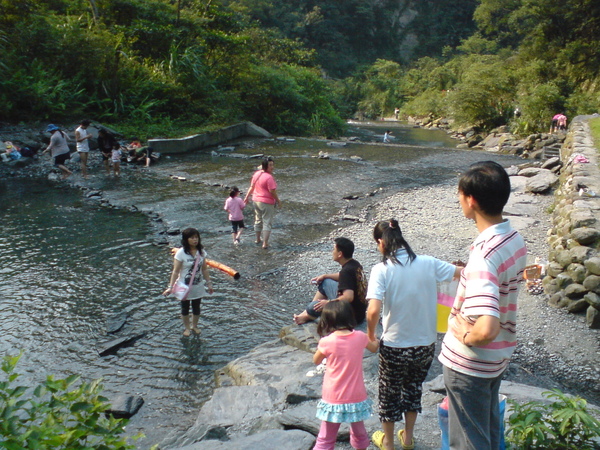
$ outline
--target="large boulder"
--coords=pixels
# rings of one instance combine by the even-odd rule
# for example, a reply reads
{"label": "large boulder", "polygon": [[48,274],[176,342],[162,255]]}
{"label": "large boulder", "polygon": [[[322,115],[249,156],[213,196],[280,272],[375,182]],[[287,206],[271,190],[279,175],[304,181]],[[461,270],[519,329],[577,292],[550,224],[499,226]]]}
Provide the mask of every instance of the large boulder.
{"label": "large boulder", "polygon": [[540,169],[540,172],[533,176],[527,180],[526,189],[528,192],[537,193],[544,193],[546,192],[558,184],[559,178],[555,174],[548,170],[544,169]]}

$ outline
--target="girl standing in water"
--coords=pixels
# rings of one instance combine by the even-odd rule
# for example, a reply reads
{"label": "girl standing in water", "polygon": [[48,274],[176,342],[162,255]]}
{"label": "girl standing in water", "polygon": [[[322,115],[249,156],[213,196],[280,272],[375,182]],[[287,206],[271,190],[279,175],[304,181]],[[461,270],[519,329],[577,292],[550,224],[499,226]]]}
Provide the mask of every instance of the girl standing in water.
{"label": "girl standing in water", "polygon": [[[207,255],[203,248],[198,230],[194,228],[186,228],[182,233],[182,247],[175,253],[173,269],[168,287],[162,294],[166,296],[172,293],[174,285],[181,279],[186,285],[190,286],[188,295],[185,299],[181,301],[181,311],[183,323],[185,328],[183,334],[187,338],[193,332],[199,335],[200,331],[198,325],[200,314],[200,306],[202,297],[206,294],[200,275],[200,273],[206,282],[209,294],[213,293],[212,283],[210,277],[206,260]],[[197,269],[194,274],[193,280],[191,279],[195,264],[198,257]],[[191,324],[189,315],[190,309],[190,304],[192,309],[192,319]]]}
{"label": "girl standing in water", "polygon": [[351,424],[350,444],[356,449],[366,449],[369,445],[370,441],[363,421],[372,415],[371,403],[368,399],[363,377],[362,361],[364,348],[372,352],[377,352],[378,340],[370,341],[365,333],[355,330],[356,323],[350,302],[334,300],[324,305],[317,330],[322,337],[312,361],[318,365],[327,357],[327,361],[322,390],[322,400],[318,403],[316,417],[322,420],[321,427],[313,450],[334,450],[340,424],[344,422]]}

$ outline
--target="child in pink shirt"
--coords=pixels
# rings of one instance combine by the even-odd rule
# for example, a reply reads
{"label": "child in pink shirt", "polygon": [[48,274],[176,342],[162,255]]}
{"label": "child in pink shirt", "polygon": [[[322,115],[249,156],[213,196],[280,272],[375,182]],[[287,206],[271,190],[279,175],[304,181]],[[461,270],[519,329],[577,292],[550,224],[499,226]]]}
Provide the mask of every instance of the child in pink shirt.
{"label": "child in pink shirt", "polygon": [[364,348],[376,353],[379,341],[370,341],[365,333],[355,330],[356,323],[352,308],[348,301],[332,300],[324,306],[317,330],[321,338],[312,362],[319,364],[327,357],[327,361],[322,390],[322,400],[318,403],[316,417],[322,420],[321,427],[313,450],[334,450],[340,424],[344,422],[351,424],[350,444],[356,449],[366,449],[369,445],[370,441],[363,421],[372,415],[372,404],[368,398],[364,382],[362,364]]}
{"label": "child in pink shirt", "polygon": [[230,197],[226,200],[224,208],[229,214],[229,219],[232,225],[232,231],[233,243],[236,245],[240,243],[240,238],[244,228],[245,228],[243,210],[247,204],[239,197],[240,191],[236,186],[232,186],[229,196]]}

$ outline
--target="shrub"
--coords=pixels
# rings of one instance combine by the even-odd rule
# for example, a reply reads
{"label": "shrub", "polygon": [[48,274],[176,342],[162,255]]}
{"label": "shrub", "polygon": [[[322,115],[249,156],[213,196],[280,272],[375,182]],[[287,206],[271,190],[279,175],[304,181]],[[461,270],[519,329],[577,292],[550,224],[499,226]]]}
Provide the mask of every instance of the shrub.
{"label": "shrub", "polygon": [[584,450],[597,448],[598,443],[597,439],[600,435],[600,422],[587,412],[587,402],[582,398],[569,396],[558,390],[553,390],[542,393],[547,398],[556,400],[549,405],[538,401],[529,402],[522,404],[509,400],[513,410],[509,418],[509,423],[507,431],[507,440],[512,444],[513,448],[533,450],[572,449]]}
{"label": "shrub", "polygon": [[2,361],[1,369],[5,376],[0,383],[0,447],[11,450],[24,449],[67,449],[72,450],[95,449],[101,450],[124,449],[134,449],[122,435],[127,420],[104,416],[109,406],[106,399],[100,395],[102,388],[99,380],[88,383],[84,382],[75,387],[80,375],[72,375],[64,379],[56,379],[50,375],[44,382],[33,388],[14,384],[20,375],[14,372],[17,364],[23,353],[16,356],[6,355]]}

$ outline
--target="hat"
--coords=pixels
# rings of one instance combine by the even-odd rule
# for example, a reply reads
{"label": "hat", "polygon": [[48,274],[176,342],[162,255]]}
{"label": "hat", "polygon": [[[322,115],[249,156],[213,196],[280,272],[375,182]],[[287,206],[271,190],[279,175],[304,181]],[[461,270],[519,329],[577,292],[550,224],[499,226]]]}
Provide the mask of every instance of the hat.
{"label": "hat", "polygon": [[58,130],[60,128],[53,124],[49,124],[47,127],[46,132],[52,132]]}

